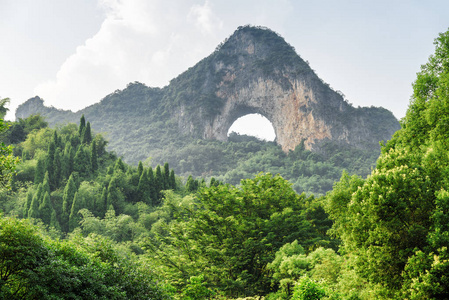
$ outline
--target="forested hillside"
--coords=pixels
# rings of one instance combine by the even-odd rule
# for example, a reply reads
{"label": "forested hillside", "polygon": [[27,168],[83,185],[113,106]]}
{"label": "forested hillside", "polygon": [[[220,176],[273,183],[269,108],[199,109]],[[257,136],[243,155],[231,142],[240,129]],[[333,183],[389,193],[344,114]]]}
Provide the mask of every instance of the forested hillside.
{"label": "forested hillside", "polygon": [[[379,107],[353,107],[338,93],[318,77],[312,69],[281,36],[266,28],[243,26],[238,29],[211,54],[172,80],[165,88],[152,88],[138,82],[130,83],[124,90],[116,90],[97,103],[74,113],[45,106],[43,100],[38,97],[29,100],[17,109],[15,117],[24,119],[34,114],[42,115],[52,128],[78,122],[83,114],[91,123],[92,129],[102,134],[108,142],[108,150],[113,151],[126,162],[136,166],[139,161],[146,162],[154,168],[168,162],[178,175],[186,177],[207,178],[215,177],[226,183],[238,184],[241,179],[252,177],[261,172],[278,173],[293,183],[296,191],[321,194],[329,191],[344,169],[350,173],[365,176],[371,171],[380,152],[379,142],[389,140],[394,132],[399,129],[399,124],[390,111]],[[228,129],[237,118],[250,113],[261,113],[269,119],[277,131],[275,143],[262,142],[251,138],[235,136],[227,137]]]}
{"label": "forested hillside", "polygon": [[[413,85],[414,93],[401,129],[383,146],[375,169],[365,178],[344,172],[328,194],[321,197],[296,193],[289,182],[278,175],[264,173],[241,181],[237,187],[213,178],[207,181],[190,177],[184,182],[167,164],[153,168],[142,163],[132,167],[106,150],[106,140],[91,130],[89,122],[82,117],[79,123],[51,129],[41,117],[33,116],[10,123],[9,130],[1,122],[3,144],[0,158],[1,182],[6,183],[16,166],[17,172],[9,186],[2,187],[0,200],[0,298],[11,299],[210,299],[378,299],[447,299],[449,295],[449,126],[449,30],[435,40],[436,52],[421,69]],[[11,154],[13,150],[21,159],[19,165]],[[298,148],[297,155],[308,153]]]}

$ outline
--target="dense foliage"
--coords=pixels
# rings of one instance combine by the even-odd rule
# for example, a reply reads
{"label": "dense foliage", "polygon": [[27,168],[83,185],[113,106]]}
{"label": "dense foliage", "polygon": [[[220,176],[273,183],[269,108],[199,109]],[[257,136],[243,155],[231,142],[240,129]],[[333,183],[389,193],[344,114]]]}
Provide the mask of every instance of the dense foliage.
{"label": "dense foliage", "polygon": [[152,163],[160,163],[165,160],[176,170],[179,175],[186,177],[190,175],[198,177],[204,177],[208,180],[213,177],[223,182],[237,185],[242,179],[251,178],[261,172],[269,172],[273,174],[279,174],[293,184],[293,188],[299,193],[305,192],[317,195],[323,194],[332,189],[333,183],[340,178],[343,170],[364,177],[370,173],[380,152],[375,150],[362,150],[329,142],[322,147],[322,151],[319,153],[306,150],[303,144],[298,145],[295,150],[288,153],[283,152],[280,146],[273,142],[268,142],[249,136],[231,133],[228,142],[197,140],[180,147],[175,144],[168,144],[165,151],[155,152],[151,159]]}
{"label": "dense foliage", "polygon": [[447,123],[449,112],[449,31],[440,35],[435,41],[436,51],[427,64],[423,65],[414,84],[414,93],[410,106],[402,123],[402,128],[383,148],[375,171],[365,180],[354,177],[344,176],[328,196],[330,216],[335,220],[334,231],[343,240],[342,249],[350,258],[350,263],[357,274],[365,283],[358,295],[365,299],[368,291],[377,298],[418,299],[441,299],[449,297],[448,228],[449,215],[448,178],[449,171],[448,146],[449,129]]}
{"label": "dense foliage", "polygon": [[[81,117],[79,126],[70,124],[55,130],[49,129],[39,116],[13,123],[1,138],[5,141],[16,141],[14,153],[23,158],[9,189],[3,188],[0,195],[0,208],[5,212],[0,217],[0,298],[15,299],[171,299],[228,299],[238,297],[274,299],[447,299],[449,295],[449,143],[449,31],[436,38],[436,52],[422,68],[414,84],[414,94],[401,129],[382,148],[376,167],[367,178],[345,172],[329,193],[319,198],[296,193],[290,184],[280,176],[264,172],[233,186],[213,177],[209,182],[190,176],[184,183],[166,164],[152,168],[141,163],[134,168],[105,150],[106,140],[90,131],[90,123]],[[285,159],[300,160],[315,155],[299,147]],[[331,149],[315,160],[332,157],[346,162],[350,154],[329,156]],[[234,136],[255,147],[259,144],[244,137]]]}

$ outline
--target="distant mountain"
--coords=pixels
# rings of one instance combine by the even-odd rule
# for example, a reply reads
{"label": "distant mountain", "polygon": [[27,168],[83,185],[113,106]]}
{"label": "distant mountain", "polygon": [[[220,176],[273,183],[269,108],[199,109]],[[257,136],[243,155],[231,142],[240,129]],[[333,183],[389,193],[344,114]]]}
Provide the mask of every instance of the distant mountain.
{"label": "distant mountain", "polygon": [[276,135],[276,142],[286,154],[302,144],[305,148],[319,153],[325,151],[325,146],[330,142],[336,145],[369,151],[379,152],[379,141],[388,139],[401,127],[391,112],[383,108],[373,107],[356,108],[347,103],[340,94],[333,90],[317,76],[309,66],[281,36],[266,28],[245,26],[240,27],[211,54],[173,80],[165,88],[150,88],[139,82],[131,83],[123,90],[119,90],[107,96],[100,102],[75,113],[44,106],[43,100],[37,97],[28,100],[17,109],[15,117],[22,118],[38,113],[45,116],[50,125],[78,121],[83,113],[96,132],[104,133],[109,142],[109,147],[132,164],[150,157],[161,159],[171,151],[185,147],[198,140],[211,140],[226,141],[229,128],[237,118],[250,113],[260,113],[272,122]]}

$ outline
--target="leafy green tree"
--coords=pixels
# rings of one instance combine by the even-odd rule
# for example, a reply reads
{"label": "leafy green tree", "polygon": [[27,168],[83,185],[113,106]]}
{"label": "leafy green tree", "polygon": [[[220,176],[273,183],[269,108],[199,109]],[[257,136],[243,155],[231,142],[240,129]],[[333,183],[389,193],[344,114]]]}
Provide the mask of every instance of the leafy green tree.
{"label": "leafy green tree", "polygon": [[[170,194],[166,194],[166,202],[175,210],[174,214],[178,221],[170,223],[170,243],[165,239],[150,245],[150,249],[159,254],[160,261],[169,271],[165,275],[182,281],[200,272],[211,287],[224,291],[231,296],[264,295],[271,291],[269,272],[267,266],[274,258],[276,251],[286,243],[293,242],[296,238],[304,248],[311,246],[318,237],[311,229],[311,225],[304,217],[306,199],[305,195],[298,195],[283,178],[269,174],[260,175],[253,179],[243,180],[239,189],[228,185],[200,189],[197,194],[197,202],[183,207],[170,202]],[[165,254],[161,255],[157,249],[165,249]]]}
{"label": "leafy green tree", "polygon": [[[33,197],[30,207],[28,211],[28,218],[32,218],[36,219],[40,217],[39,212],[39,203],[40,193],[38,188],[38,191]],[[41,186],[41,185],[38,186],[41,188]],[[40,191],[43,190],[41,189],[40,189]]]}
{"label": "leafy green tree", "polygon": [[162,196],[161,191],[164,190],[165,185],[164,181],[164,177],[163,177],[160,165],[157,165],[155,172],[154,180],[155,184],[154,184],[156,192],[156,196],[155,203],[157,204],[159,203]]}
{"label": "leafy green tree", "polygon": [[116,160],[114,167],[114,171],[120,170],[121,172],[125,173],[126,171],[126,167],[121,158],[120,158]]}
{"label": "leafy green tree", "polygon": [[50,227],[52,227],[59,231],[62,229],[59,223],[55,209],[52,209],[50,219],[50,224],[49,222]]}
{"label": "leafy green tree", "polygon": [[74,197],[76,192],[77,192],[76,180],[73,174],[70,176],[64,189],[63,196],[63,202],[61,218],[61,226],[63,230],[63,231],[68,232],[69,228],[68,224]]}
{"label": "leafy green tree", "polygon": [[97,217],[98,216],[103,217],[106,211],[107,207],[107,189],[105,186],[102,191],[102,192],[101,196],[96,198],[95,209]]}
{"label": "leafy green tree", "polygon": [[440,35],[435,41],[436,51],[422,67],[413,86],[414,92],[406,117],[402,121],[402,127],[382,149],[376,168],[366,180],[344,178],[329,196],[329,214],[335,222],[334,231],[342,240],[342,251],[352,258],[355,273],[371,285],[371,297],[382,299],[396,298],[407,299],[433,299],[449,294],[447,273],[449,269],[447,250],[447,226],[439,221],[447,220],[448,210],[447,200],[445,194],[449,187],[447,177],[449,170],[448,146],[449,129],[447,125],[449,110],[449,79],[449,31]]}
{"label": "leafy green tree", "polygon": [[[52,140],[49,145],[48,147],[45,165],[46,165],[46,172],[48,172],[49,178],[49,183],[52,190],[54,190],[56,186],[55,185],[55,168],[54,164],[55,156],[56,144],[55,146],[54,140]],[[54,133],[56,136],[56,131]]]}
{"label": "leafy green tree", "polygon": [[176,180],[174,171],[173,168],[170,172],[169,180],[170,184],[170,189],[175,190],[176,190],[177,186],[176,185]]}
{"label": "leafy green tree", "polygon": [[152,188],[149,181],[148,176],[146,171],[143,171],[139,181],[137,192],[138,192],[139,201],[152,205],[153,199],[151,199],[151,190]]}
{"label": "leafy green tree", "polygon": [[170,173],[169,164],[166,162],[164,165],[163,169],[164,171],[163,178],[164,184],[164,188],[165,190],[173,188],[170,185]]}
{"label": "leafy green tree", "polygon": [[86,127],[86,123],[85,119],[84,114],[83,114],[80,119],[80,123],[78,133],[79,133],[79,137],[82,137],[84,131]]}
{"label": "leafy green tree", "polygon": [[186,183],[186,190],[189,192],[194,192],[198,189],[198,185],[199,185],[197,180],[193,179],[193,178],[190,174],[189,176]]}
{"label": "leafy green tree", "polygon": [[90,144],[92,142],[92,138],[91,127],[90,122],[87,122],[87,124],[85,128],[82,133],[81,138],[81,142],[84,144]]}
{"label": "leafy green tree", "polygon": [[91,155],[90,159],[91,163],[91,168],[93,172],[97,171],[98,167],[98,155],[95,141],[94,139],[91,143],[90,153]]}
{"label": "leafy green tree", "polygon": [[107,204],[108,210],[111,204],[115,211],[119,213],[123,212],[124,206],[125,205],[123,193],[121,191],[118,185],[118,177],[115,173],[114,175],[111,179],[108,186],[107,199]]}
{"label": "leafy green tree", "polygon": [[293,294],[291,300],[316,300],[323,299],[326,295],[325,289],[321,284],[314,281],[306,276],[300,277],[300,279],[296,286],[295,286]]}
{"label": "leafy green tree", "polygon": [[73,148],[70,142],[67,142],[64,149],[63,157],[61,160],[61,172],[64,179],[68,179],[70,175],[73,171],[73,163],[74,155]]}
{"label": "leafy green tree", "polygon": [[79,222],[81,221],[81,217],[78,212],[79,212],[79,210],[85,207],[85,205],[83,197],[80,197],[78,192],[76,192],[73,201],[70,214],[69,217],[69,231],[73,231],[75,228],[79,226]]}
{"label": "leafy green tree", "polygon": [[45,164],[45,160],[40,158],[38,158],[37,161],[36,169],[35,173],[34,182],[36,184],[42,183],[44,179],[44,176],[46,171]]}
{"label": "leafy green tree", "polygon": [[45,224],[50,224],[51,220],[51,215],[54,210],[51,204],[50,199],[50,194],[47,192],[49,191],[45,191],[42,202],[39,206],[39,215],[42,220]]}
{"label": "leafy green tree", "polygon": [[27,192],[26,196],[26,200],[23,207],[23,213],[22,211],[23,218],[27,218],[28,214],[28,210],[30,209],[33,196],[31,189],[30,188]]}
{"label": "leafy green tree", "polygon": [[27,298],[28,283],[22,278],[32,272],[37,272],[42,260],[47,254],[48,250],[43,247],[43,239],[35,233],[36,229],[26,220],[20,220],[12,218],[4,217],[0,215],[0,296],[4,299],[16,299]]}
{"label": "leafy green tree", "polygon": [[153,201],[154,204],[157,199],[158,199],[158,195],[157,186],[152,167],[149,167],[147,171],[148,175],[148,179],[150,188],[150,197]]}
{"label": "leafy green tree", "polygon": [[89,176],[91,171],[91,163],[89,155],[86,150],[84,146],[84,145],[81,144],[78,148],[74,158],[74,171],[78,172],[79,175],[84,178]]}
{"label": "leafy green tree", "polygon": [[54,180],[53,178],[54,184],[54,189],[58,188],[60,185],[62,181],[62,163],[61,165],[62,155],[60,149],[61,148],[56,148],[54,158],[53,164],[54,168]]}
{"label": "leafy green tree", "polygon": [[144,169],[143,167],[143,163],[140,161],[139,160],[137,171],[137,172],[139,179],[142,174]]}

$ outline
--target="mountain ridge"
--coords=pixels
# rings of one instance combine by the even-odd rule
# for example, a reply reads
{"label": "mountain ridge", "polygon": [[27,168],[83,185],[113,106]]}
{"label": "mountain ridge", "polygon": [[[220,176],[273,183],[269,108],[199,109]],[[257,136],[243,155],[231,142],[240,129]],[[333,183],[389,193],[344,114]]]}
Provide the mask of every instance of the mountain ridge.
{"label": "mountain ridge", "polygon": [[[248,26],[238,28],[231,36],[218,46],[213,53],[173,79],[164,88],[152,88],[137,82],[131,83],[124,89],[107,95],[99,102],[74,113],[44,106],[42,99],[33,97],[16,110],[16,118],[23,118],[34,113],[39,113],[46,117],[50,125],[77,121],[83,113],[97,132],[103,132],[110,141],[110,148],[133,163],[151,156],[153,151],[163,151],[165,142],[178,143],[181,148],[183,143],[178,141],[201,139],[226,141],[229,128],[237,118],[250,113],[260,113],[269,119],[275,129],[276,141],[286,153],[303,142],[307,149],[320,152],[322,143],[330,141],[362,149],[379,148],[378,141],[389,139],[400,125],[391,112],[383,108],[355,108],[345,101],[342,96],[321,80],[309,66],[282,37],[267,28]],[[126,147],[121,146],[122,141],[126,143]]]}

